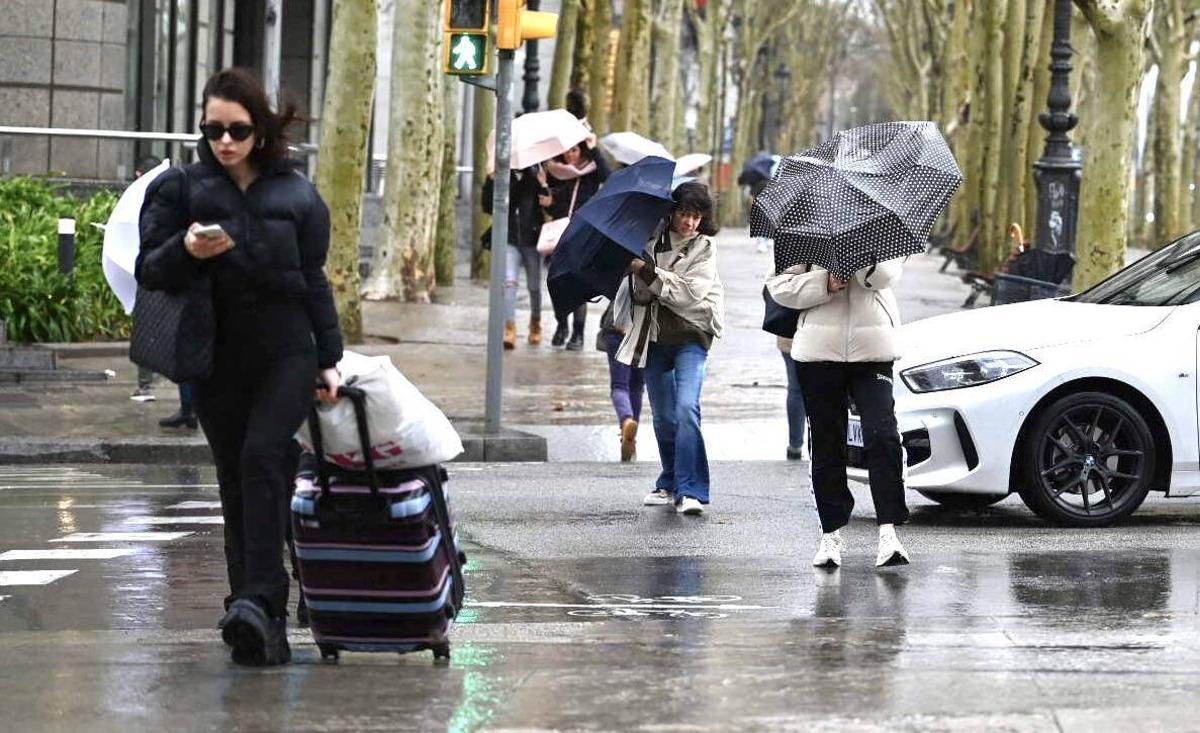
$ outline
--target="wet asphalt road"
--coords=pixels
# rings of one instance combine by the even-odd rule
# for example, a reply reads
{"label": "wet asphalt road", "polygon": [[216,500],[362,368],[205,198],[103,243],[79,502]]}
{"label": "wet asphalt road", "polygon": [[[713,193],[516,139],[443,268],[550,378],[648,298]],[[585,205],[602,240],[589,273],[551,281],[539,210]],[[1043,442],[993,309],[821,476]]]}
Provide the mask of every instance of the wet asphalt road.
{"label": "wet asphalt road", "polygon": [[[765,462],[715,463],[713,512],[697,521],[638,504],[655,473],[649,464],[457,465],[451,468],[453,498],[468,553],[468,604],[453,632],[453,661],[439,667],[428,653],[411,656],[346,654],[337,665],[322,663],[305,630],[292,634],[296,661],[283,669],[255,670],[232,666],[214,628],[224,583],[214,476],[209,468],[0,467],[0,731],[211,730],[215,731],[510,730],[1008,730],[1197,730],[1194,699],[1200,688],[1200,501],[1152,499],[1126,525],[1102,531],[1047,528],[1012,498],[979,515],[945,511],[912,494],[913,522],[901,532],[916,561],[909,568],[874,570],[874,532],[869,497],[860,487],[844,568],[832,574],[807,567],[817,526],[802,464]],[[95,536],[100,532],[184,532],[184,536]]]}

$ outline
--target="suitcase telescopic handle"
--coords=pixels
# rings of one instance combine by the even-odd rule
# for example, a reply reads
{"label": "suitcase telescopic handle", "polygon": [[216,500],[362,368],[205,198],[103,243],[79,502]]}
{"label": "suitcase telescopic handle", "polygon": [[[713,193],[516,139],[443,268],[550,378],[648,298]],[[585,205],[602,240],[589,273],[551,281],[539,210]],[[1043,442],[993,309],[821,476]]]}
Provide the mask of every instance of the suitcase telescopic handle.
{"label": "suitcase telescopic handle", "polygon": [[[373,496],[379,496],[379,484],[371,451],[371,445],[366,413],[366,393],[359,388],[343,385],[338,387],[338,397],[350,399],[353,407],[370,490]],[[310,410],[310,430],[317,461],[317,470],[323,496],[330,495],[329,474],[323,451],[323,443],[318,412],[315,401]]]}

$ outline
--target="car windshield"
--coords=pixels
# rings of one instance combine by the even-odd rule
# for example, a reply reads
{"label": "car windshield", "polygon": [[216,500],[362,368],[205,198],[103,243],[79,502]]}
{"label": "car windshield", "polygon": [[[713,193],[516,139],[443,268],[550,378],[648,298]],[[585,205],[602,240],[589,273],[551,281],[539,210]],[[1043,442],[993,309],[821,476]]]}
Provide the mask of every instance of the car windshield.
{"label": "car windshield", "polygon": [[1117,305],[1150,306],[1171,306],[1200,301],[1200,230],[1183,237],[1171,244],[1143,258],[1090,289],[1070,298],[1071,302]]}

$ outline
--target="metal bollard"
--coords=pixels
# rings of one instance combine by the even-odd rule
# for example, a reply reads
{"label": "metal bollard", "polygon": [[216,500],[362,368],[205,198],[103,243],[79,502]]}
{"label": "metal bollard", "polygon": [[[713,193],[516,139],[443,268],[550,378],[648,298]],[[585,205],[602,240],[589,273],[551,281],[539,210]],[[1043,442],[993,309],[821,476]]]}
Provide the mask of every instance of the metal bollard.
{"label": "metal bollard", "polygon": [[76,223],[74,219],[61,217],[58,221],[58,260],[60,273],[69,276],[73,272],[75,260],[75,245]]}

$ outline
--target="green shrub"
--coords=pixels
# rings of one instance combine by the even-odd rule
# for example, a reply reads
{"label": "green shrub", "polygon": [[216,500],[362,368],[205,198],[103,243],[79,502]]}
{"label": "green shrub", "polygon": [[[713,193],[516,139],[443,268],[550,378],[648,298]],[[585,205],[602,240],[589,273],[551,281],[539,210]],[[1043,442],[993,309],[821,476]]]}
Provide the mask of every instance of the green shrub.
{"label": "green shrub", "polygon": [[[117,199],[112,192],[99,192],[86,201],[71,197],[58,186],[33,178],[0,179],[0,320],[6,321],[9,340],[16,342],[60,342],[119,339],[128,337],[130,321],[104,277],[101,264],[103,232],[92,224],[106,222]],[[73,277],[65,277],[58,272],[57,249],[57,219],[65,217],[76,219],[76,259]]]}

